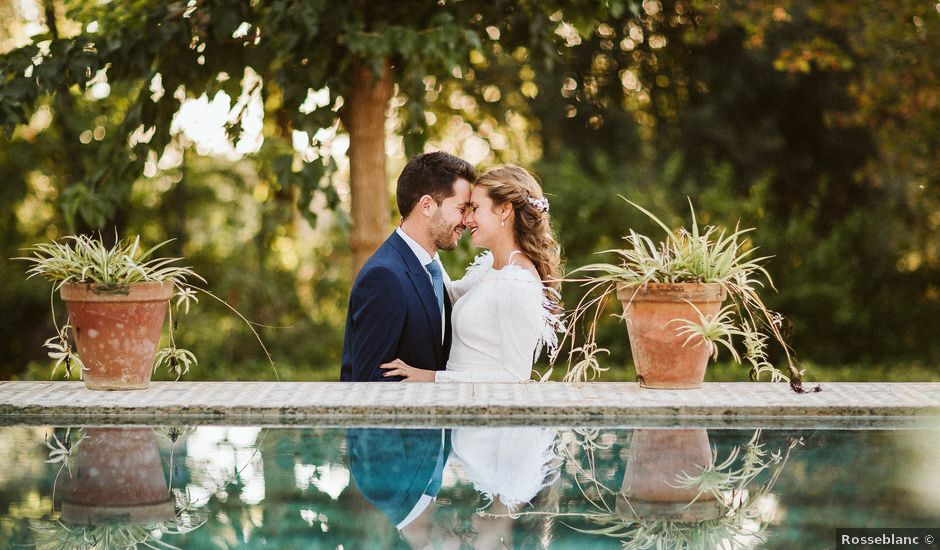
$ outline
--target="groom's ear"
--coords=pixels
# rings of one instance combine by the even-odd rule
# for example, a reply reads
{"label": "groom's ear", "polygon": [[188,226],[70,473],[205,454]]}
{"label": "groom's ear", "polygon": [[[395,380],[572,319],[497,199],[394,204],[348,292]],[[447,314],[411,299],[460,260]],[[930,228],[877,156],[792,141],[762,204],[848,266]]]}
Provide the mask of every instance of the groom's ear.
{"label": "groom's ear", "polygon": [[419,198],[416,206],[421,212],[428,216],[430,216],[433,204],[437,203],[431,195],[424,195]]}

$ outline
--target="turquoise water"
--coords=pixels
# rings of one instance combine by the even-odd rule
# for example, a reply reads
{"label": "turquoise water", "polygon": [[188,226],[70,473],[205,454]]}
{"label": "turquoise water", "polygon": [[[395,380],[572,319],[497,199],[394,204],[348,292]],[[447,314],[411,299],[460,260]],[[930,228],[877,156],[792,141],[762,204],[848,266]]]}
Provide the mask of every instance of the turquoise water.
{"label": "turquoise water", "polygon": [[679,428],[523,428],[383,429],[222,427],[30,427],[0,427],[0,547],[81,548],[291,548],[642,548],[834,548],[836,527],[936,527],[940,521],[940,430],[779,430]]}

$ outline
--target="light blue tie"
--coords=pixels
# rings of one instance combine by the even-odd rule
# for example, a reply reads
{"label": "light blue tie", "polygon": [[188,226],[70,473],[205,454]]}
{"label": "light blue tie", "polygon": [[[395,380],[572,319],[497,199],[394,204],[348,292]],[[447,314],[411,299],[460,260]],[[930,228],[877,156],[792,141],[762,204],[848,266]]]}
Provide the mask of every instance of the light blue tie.
{"label": "light blue tie", "polygon": [[425,266],[431,276],[433,289],[436,297],[440,313],[443,315],[444,308],[443,295],[444,290],[443,275],[440,265],[435,261],[433,260]]}

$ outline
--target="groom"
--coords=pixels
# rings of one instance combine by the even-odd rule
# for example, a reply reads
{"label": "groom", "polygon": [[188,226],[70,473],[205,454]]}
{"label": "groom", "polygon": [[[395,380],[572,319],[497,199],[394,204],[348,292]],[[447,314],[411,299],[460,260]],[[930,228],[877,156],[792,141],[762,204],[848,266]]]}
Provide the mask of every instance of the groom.
{"label": "groom", "polygon": [[450,303],[446,290],[449,280],[438,257],[438,250],[454,250],[464,230],[463,218],[470,195],[470,185],[477,176],[470,163],[444,152],[432,152],[417,156],[408,162],[397,181],[396,200],[403,222],[362,267],[352,288],[348,307],[340,380],[345,381],[399,381],[400,377],[384,377],[379,365],[399,359],[416,368],[437,371],[445,368],[450,348]]}

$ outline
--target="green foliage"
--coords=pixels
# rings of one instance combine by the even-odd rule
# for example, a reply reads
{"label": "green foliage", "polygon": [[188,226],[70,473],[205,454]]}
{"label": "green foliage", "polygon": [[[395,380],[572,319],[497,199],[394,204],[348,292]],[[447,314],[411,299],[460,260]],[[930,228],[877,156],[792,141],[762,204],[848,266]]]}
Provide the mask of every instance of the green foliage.
{"label": "green foliage", "polygon": [[[589,251],[616,248],[623,226],[647,233],[654,228],[607,199],[618,193],[659,213],[673,226],[687,196],[696,203],[700,219],[730,227],[738,223],[757,228],[749,237],[760,243],[779,292],[764,297],[769,308],[787,313],[792,345],[803,359],[827,363],[885,361],[887,357],[934,362],[940,353],[925,329],[940,309],[936,290],[940,275],[928,229],[932,180],[915,176],[931,162],[897,135],[887,138],[884,132],[898,122],[932,142],[937,118],[911,105],[912,99],[935,89],[936,79],[926,74],[935,61],[921,35],[938,22],[927,6],[901,1],[891,9],[871,5],[858,10],[819,3],[785,3],[775,7],[738,3],[717,5],[666,3],[658,14],[606,23],[612,28],[583,37],[582,48],[572,48],[564,70],[538,75],[543,89],[570,77],[561,94],[540,94],[531,107],[540,122],[545,155],[536,170],[544,179],[569,265],[596,263]],[[850,56],[852,63],[835,68],[814,65],[809,72],[779,71],[773,63],[785,48],[812,57],[814,50],[802,48],[818,35]],[[630,361],[621,326],[598,331],[598,347],[610,350],[610,362],[622,365]],[[883,108],[898,114],[893,123],[871,124],[873,111]],[[890,74],[912,83],[905,91],[880,85]],[[626,50],[617,47],[632,31],[645,37]],[[637,78],[634,91],[619,89],[626,70]],[[565,302],[576,305],[584,290],[566,287]],[[897,51],[908,51],[918,62],[901,68]],[[924,22],[923,31],[902,30],[915,16]],[[650,37],[666,37],[666,47],[652,48]],[[921,46],[895,50],[890,44],[910,42]],[[603,314],[617,314],[615,304],[608,303]],[[775,363],[783,359],[772,352],[768,360]]]}
{"label": "green foliage", "polygon": [[[669,226],[677,226],[689,196],[703,224],[756,227],[749,237],[761,245],[779,292],[764,295],[768,308],[786,312],[794,329],[788,338],[804,363],[843,365],[936,363],[940,350],[933,333],[940,306],[937,217],[938,82],[935,38],[938,22],[932,4],[908,0],[885,4],[698,2],[394,2],[163,3],[68,0],[64,21],[0,55],[0,179],[0,251],[5,259],[22,255],[21,247],[71,234],[139,234],[149,243],[171,239],[173,256],[185,256],[230,305],[271,328],[259,328],[293,379],[336,377],[348,289],[348,205],[344,169],[314,136],[323,128],[341,128],[350,66],[360,60],[378,72],[387,56],[397,84],[395,131],[413,153],[429,138],[438,147],[459,151],[465,124],[491,149],[483,164],[506,161],[530,163],[543,180],[569,266],[598,262],[592,251],[620,248],[624,226],[649,235],[657,226],[609,198],[619,194],[658,213]],[[186,136],[170,131],[182,99],[223,92],[235,100],[244,92],[258,93],[265,106],[262,149],[236,160],[199,155]],[[0,318],[3,349],[0,378],[10,378],[40,358],[49,320],[47,292],[24,279],[17,262],[0,262],[0,306],[18,315]],[[193,309],[178,342],[199,355],[203,367],[188,375],[219,379],[260,376],[265,359],[224,311],[210,306]],[[619,377],[630,356],[621,325],[607,323],[597,329],[598,348],[609,350],[604,378]],[[474,253],[465,242],[457,255],[444,255],[450,273],[457,277]],[[293,130],[305,131],[316,154],[300,155],[291,145]],[[236,140],[248,111],[236,111],[229,135]],[[585,289],[565,287],[564,301],[575,305]],[[327,95],[311,109],[298,107],[317,91]],[[109,94],[94,93],[92,82],[107,83]],[[619,305],[609,301],[601,314],[616,315]],[[779,365],[783,354],[770,351],[766,362]],[[148,160],[161,168],[141,176]]]}
{"label": "green foliage", "polygon": [[[324,194],[332,210],[340,203],[335,189],[323,183],[324,163],[308,159],[299,170],[294,166],[297,155],[290,150],[291,131],[304,131],[314,146],[318,130],[336,125],[345,115],[344,103],[355,84],[349,72],[361,64],[381,76],[388,62],[406,100],[401,129],[408,153],[420,152],[428,133],[425,111],[434,96],[443,104],[447,96],[427,93],[428,83],[462,73],[472,80],[471,53],[483,49],[483,41],[496,42],[482,30],[495,22],[506,27],[497,48],[538,47],[547,52],[558,38],[547,23],[549,14],[563,6],[503,6],[480,3],[444,5],[419,1],[389,3],[273,2],[254,5],[232,0],[196,5],[147,1],[103,6],[93,2],[72,1],[67,16],[83,29],[76,36],[66,37],[57,32],[34,36],[31,44],[0,55],[0,122],[10,135],[18,125],[27,124],[46,94],[56,94],[57,116],[67,116],[76,104],[71,88],[83,92],[100,71],[108,84],[124,91],[116,123],[98,151],[105,161],[99,169],[75,174],[76,182],[63,188],[62,207],[71,229],[81,219],[94,229],[120,218],[120,211],[128,206],[128,188],[152,152],[160,157],[173,138],[171,127],[181,99],[224,92],[235,99],[243,92],[240,78],[249,71],[260,77],[256,85],[275,124],[265,126],[265,137],[276,142],[282,154],[272,157],[268,166],[283,190],[298,188],[302,214],[313,217],[305,206],[315,194]],[[247,110],[244,106],[229,123],[229,138],[238,139]],[[309,106],[308,97],[315,91],[326,91],[326,98]],[[151,133],[148,139],[135,138],[142,131]]]}

